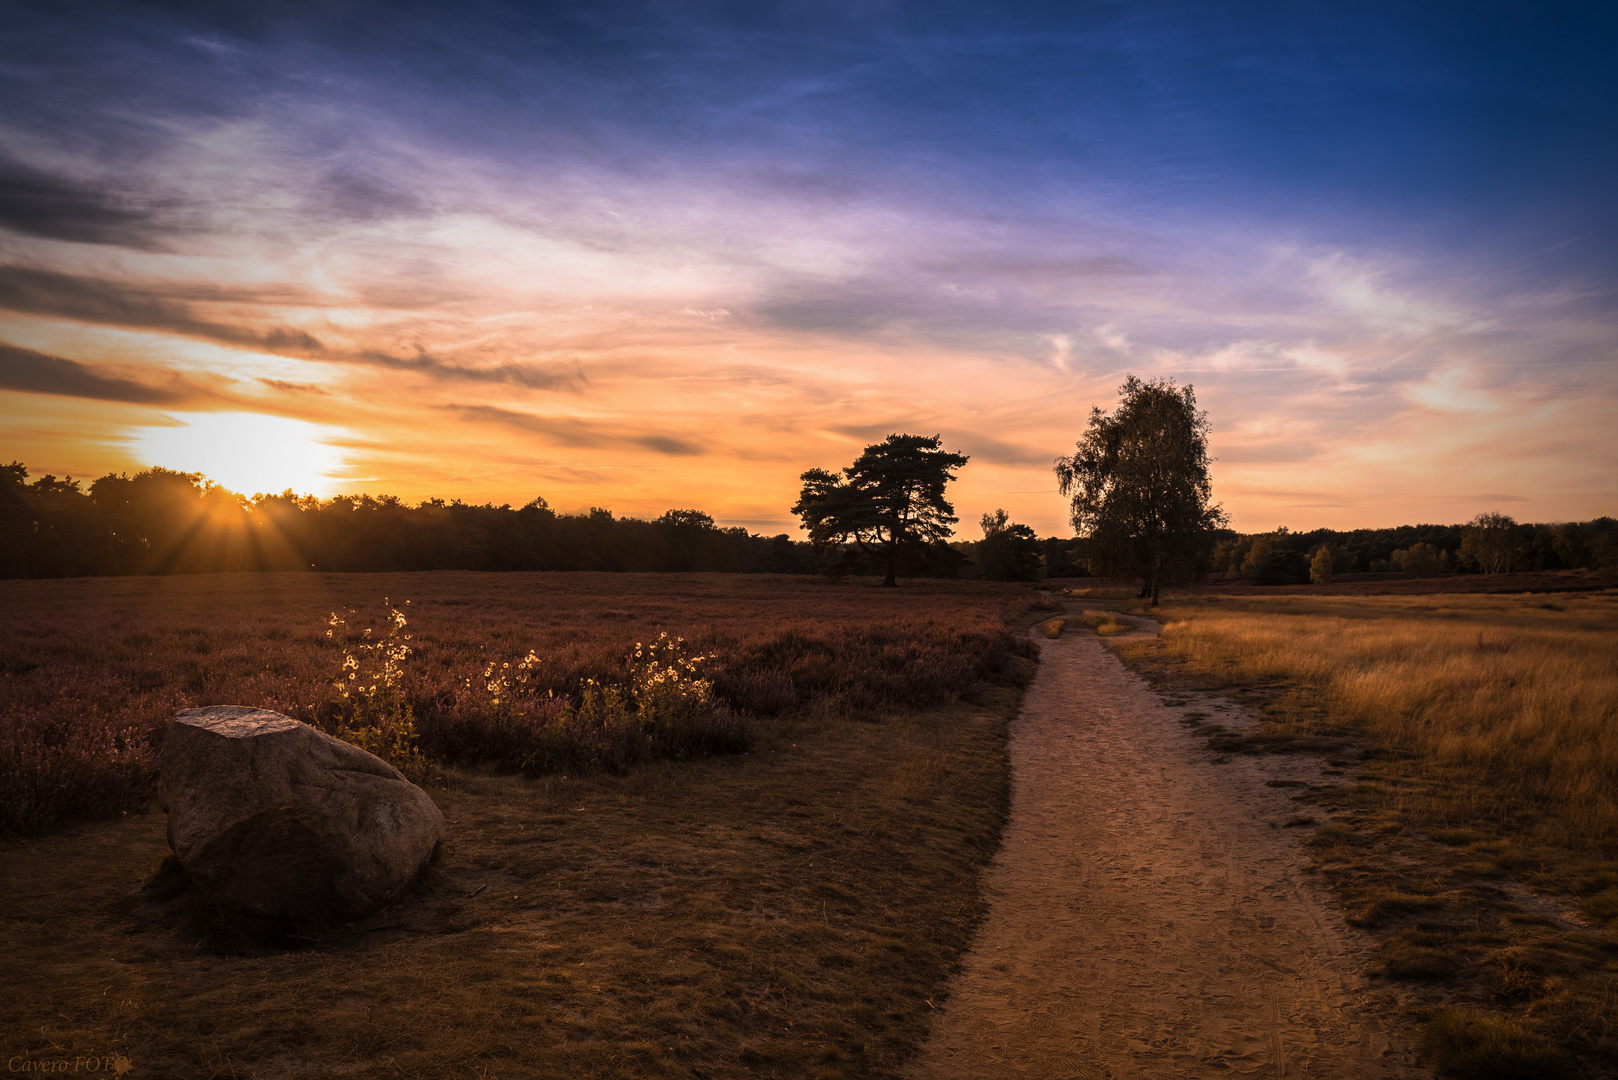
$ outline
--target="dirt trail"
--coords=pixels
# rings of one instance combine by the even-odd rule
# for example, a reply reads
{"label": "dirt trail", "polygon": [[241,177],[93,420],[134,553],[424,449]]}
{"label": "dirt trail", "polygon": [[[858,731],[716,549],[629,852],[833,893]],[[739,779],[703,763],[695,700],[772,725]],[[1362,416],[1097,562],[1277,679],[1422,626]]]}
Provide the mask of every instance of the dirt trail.
{"label": "dirt trail", "polygon": [[[1298,811],[1284,791],[1264,786],[1278,765],[1243,757],[1218,761],[1178,723],[1189,706],[1168,707],[1087,632],[1042,642],[1042,664],[1012,730],[1013,798],[1004,844],[986,882],[992,911],[911,1074],[919,1080],[964,1078],[1289,1077],[1425,1077],[1404,1045],[1364,1006],[1367,992],[1357,973],[1365,940],[1337,917],[1325,895],[1305,881],[1295,832],[1272,827]],[[1318,773],[1313,761],[1283,766]]]}

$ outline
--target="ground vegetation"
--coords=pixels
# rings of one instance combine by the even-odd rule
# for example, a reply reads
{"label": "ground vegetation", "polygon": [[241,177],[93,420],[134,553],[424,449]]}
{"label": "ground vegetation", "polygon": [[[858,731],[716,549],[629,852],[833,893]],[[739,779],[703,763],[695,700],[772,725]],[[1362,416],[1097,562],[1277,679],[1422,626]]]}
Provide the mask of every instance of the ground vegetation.
{"label": "ground vegetation", "polygon": [[863,715],[948,704],[1013,673],[1021,644],[1004,621],[1030,595],[1026,587],[983,582],[919,583],[901,596],[870,589],[870,578],[833,583],[813,578],[723,575],[478,574],[244,574],[0,582],[0,688],[0,832],[36,833],[81,816],[114,817],[147,804],[164,727],[178,709],[202,705],[244,704],[276,710],[356,741],[416,748],[431,761],[528,773],[626,772],[639,762],[745,750],[761,722],[792,713]]}
{"label": "ground vegetation", "polygon": [[1609,1075],[1618,1062],[1618,740],[1618,599],[1608,592],[1583,595],[1221,596],[1179,597],[1161,609],[1166,628],[1156,641],[1120,643],[1119,654],[1168,693],[1206,689],[1228,694],[1259,710],[1265,721],[1258,730],[1238,735],[1211,721],[1193,722],[1218,753],[1312,752],[1323,758],[1321,783],[1301,787],[1299,815],[1276,825],[1309,830],[1308,850],[1354,922],[1377,937],[1377,971],[1418,1017],[1431,1019],[1429,1052],[1459,1075],[1500,1076]]}

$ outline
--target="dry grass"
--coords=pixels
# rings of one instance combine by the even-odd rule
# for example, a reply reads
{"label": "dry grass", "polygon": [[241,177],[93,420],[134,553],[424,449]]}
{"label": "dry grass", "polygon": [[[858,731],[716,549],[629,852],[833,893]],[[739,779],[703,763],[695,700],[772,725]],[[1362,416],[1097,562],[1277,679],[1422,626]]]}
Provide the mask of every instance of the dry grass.
{"label": "dry grass", "polygon": [[165,902],[141,894],[140,885],[166,850],[159,813],[6,846],[7,884],[0,938],[11,1005],[0,1025],[0,1050],[27,1058],[124,1053],[143,1076],[387,1076],[582,1077],[893,1076],[918,1042],[981,912],[975,876],[994,848],[1007,797],[1004,732],[1016,696],[999,690],[989,702],[873,723],[852,720],[786,721],[751,754],[705,761],[653,763],[626,777],[520,779],[454,772],[436,793],[453,837],[418,897],[294,950],[260,949],[224,956],[206,947],[182,896]]}
{"label": "dry grass", "polygon": [[1527,807],[1543,817],[1561,845],[1611,853],[1618,844],[1618,596],[1605,594],[1556,598],[1471,596],[1359,599],[1276,599],[1161,608],[1164,641],[1198,673],[1252,686],[1283,682],[1306,687],[1326,703],[1326,722],[1417,755],[1428,765],[1477,779],[1478,812]]}
{"label": "dry grass", "polygon": [[1077,618],[1078,622],[1092,630],[1100,637],[1111,637],[1126,633],[1134,628],[1131,624],[1119,621],[1115,615],[1107,611],[1083,610]]}
{"label": "dry grass", "polygon": [[1376,969],[1428,1023],[1432,1058],[1449,1075],[1470,1076],[1618,1075],[1618,900],[1618,701],[1618,596],[1584,595],[1189,598],[1159,609],[1166,624],[1160,640],[1120,642],[1117,653],[1162,688],[1223,693],[1260,710],[1262,725],[1241,736],[1215,726],[1198,729],[1220,753],[1307,751],[1321,756],[1321,780],[1296,796],[1327,820],[1301,815],[1277,826],[1316,827],[1307,844],[1315,865],[1336,891],[1348,919],[1377,936]]}
{"label": "dry grass", "polygon": [[[151,811],[0,845],[6,877],[0,935],[10,1007],[0,1017],[0,1051],[27,1061],[124,1054],[141,1076],[367,1076],[574,1077],[895,1076],[914,1050],[982,911],[976,878],[995,846],[1008,801],[1007,725],[1018,700],[1014,687],[979,687],[964,700],[901,712],[869,709],[871,668],[849,664],[824,693],[760,721],[752,752],[692,761],[649,761],[625,775],[519,777],[451,767],[435,795],[451,824],[451,841],[417,893],[367,920],[275,946],[224,938],[188,894],[142,889],[166,851],[161,815]],[[611,578],[600,580],[427,575],[384,585],[395,601],[415,593],[414,622],[434,664],[541,645],[607,660],[650,629],[758,650],[790,634],[869,643],[871,627],[914,625],[938,639],[1004,629],[1008,612],[1031,622],[1025,591],[999,586],[891,591],[800,583]],[[195,654],[199,688],[152,688],[159,701],[125,696],[152,711],[260,687],[252,703],[319,700],[298,673],[325,678],[329,653],[314,629],[331,607],[375,596],[377,578],[327,579],[312,596],[299,580],[23,583],[62,589],[25,612],[46,650],[70,668],[40,676],[75,700],[115,709],[108,680],[77,688],[69,680],[113,661],[122,681],[145,649],[162,656],[203,635],[213,651]],[[1012,675],[1027,678],[1030,661],[1011,657]],[[107,585],[136,593],[95,597]]]}

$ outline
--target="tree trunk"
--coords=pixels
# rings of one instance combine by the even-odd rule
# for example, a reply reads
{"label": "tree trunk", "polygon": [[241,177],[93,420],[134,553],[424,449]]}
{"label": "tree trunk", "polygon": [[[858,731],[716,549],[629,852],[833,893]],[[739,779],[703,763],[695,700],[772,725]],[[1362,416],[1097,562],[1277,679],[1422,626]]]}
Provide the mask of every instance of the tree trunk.
{"label": "tree trunk", "polygon": [[884,580],[881,585],[884,587],[897,587],[896,574],[896,552],[890,550],[886,563],[886,571]]}

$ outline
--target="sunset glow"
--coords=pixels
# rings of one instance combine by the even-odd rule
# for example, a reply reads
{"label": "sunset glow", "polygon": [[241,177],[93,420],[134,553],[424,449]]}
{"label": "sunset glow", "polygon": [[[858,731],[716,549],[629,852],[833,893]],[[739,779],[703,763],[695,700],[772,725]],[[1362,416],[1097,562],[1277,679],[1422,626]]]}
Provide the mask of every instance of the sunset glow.
{"label": "sunset glow", "polygon": [[319,496],[330,496],[339,485],[335,474],[341,466],[341,453],[324,441],[335,433],[304,421],[256,413],[177,413],[168,415],[169,424],[136,429],[132,450],[137,459],[185,472],[201,472],[215,482],[241,494],[277,494],[287,489]]}
{"label": "sunset glow", "polygon": [[1462,521],[1487,508],[1542,522],[1618,513],[1618,353],[1614,16],[1600,6],[1479,13],[1463,28],[1392,5],[1216,9],[1165,3],[1074,10],[919,6],[720,9],[701,5],[466,7],[440,18],[371,8],[177,11],[112,4],[93,17],[40,5],[8,32],[0,138],[0,407],[8,459],[78,478],[156,465],[203,472],[233,490],[385,493],[652,515],[687,506],[759,532],[797,531],[790,512],[804,468],[840,466],[890,431],[937,434],[972,459],[952,493],[964,522],[999,506],[1047,536],[1069,532],[1049,467],[1130,372],[1191,382],[1212,420],[1215,491],[1240,530]]}

